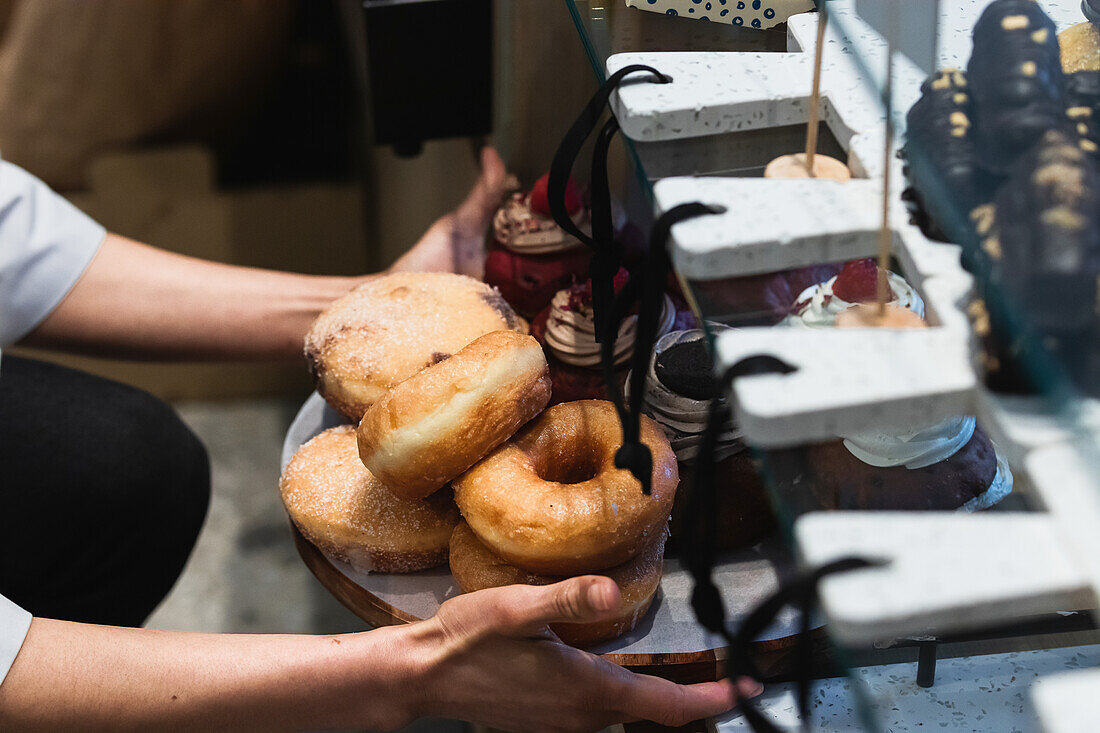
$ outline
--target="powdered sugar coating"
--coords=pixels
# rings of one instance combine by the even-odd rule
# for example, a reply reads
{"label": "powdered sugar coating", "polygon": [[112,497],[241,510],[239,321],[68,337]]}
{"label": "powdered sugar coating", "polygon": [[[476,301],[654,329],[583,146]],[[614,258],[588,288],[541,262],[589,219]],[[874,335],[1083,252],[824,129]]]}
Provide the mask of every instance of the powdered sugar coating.
{"label": "powdered sugar coating", "polygon": [[394,273],[369,280],[333,303],[315,322],[305,340],[305,354],[318,383],[318,390],[336,410],[356,421],[368,407],[392,387],[426,367],[450,356],[479,336],[499,329],[527,333],[527,323],[516,315],[497,290],[475,279],[450,273]]}
{"label": "powdered sugar coating", "polygon": [[289,515],[304,536],[322,549],[365,571],[409,572],[439,565],[446,561],[450,535],[459,518],[450,488],[446,487],[424,499],[410,500],[397,497],[370,473],[359,460],[355,429],[347,425],[326,430],[302,446],[287,466],[280,480],[280,494]]}

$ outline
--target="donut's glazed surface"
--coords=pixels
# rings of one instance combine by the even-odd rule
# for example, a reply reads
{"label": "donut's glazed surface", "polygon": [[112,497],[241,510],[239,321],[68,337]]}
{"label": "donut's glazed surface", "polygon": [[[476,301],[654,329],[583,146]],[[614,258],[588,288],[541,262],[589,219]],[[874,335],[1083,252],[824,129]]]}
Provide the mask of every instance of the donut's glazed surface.
{"label": "donut's glazed surface", "polygon": [[550,399],[551,388],[548,367],[540,344],[532,337],[510,331],[497,331],[479,337],[449,359],[429,367],[395,387],[368,409],[359,426],[359,453],[364,464],[393,491],[408,498],[418,498],[432,493],[477,462],[542,410]]}
{"label": "donut's glazed surface", "polygon": [[651,419],[642,415],[640,436],[653,455],[652,494],[644,496],[639,482],[627,471],[614,467],[615,454],[622,442],[622,432],[614,406],[606,401],[588,400],[558,404],[548,409],[454,482],[456,502],[475,534],[506,561],[531,572],[555,575],[568,575],[598,571],[624,563],[665,530],[679,480],[676,458],[666,437]]}
{"label": "donut's glazed surface", "polygon": [[468,277],[447,273],[394,273],[369,280],[333,303],[315,322],[305,340],[305,354],[320,393],[334,409],[357,422],[369,406],[382,397],[385,392],[426,367],[446,359],[481,335],[500,329],[527,333],[528,327],[494,288]]}

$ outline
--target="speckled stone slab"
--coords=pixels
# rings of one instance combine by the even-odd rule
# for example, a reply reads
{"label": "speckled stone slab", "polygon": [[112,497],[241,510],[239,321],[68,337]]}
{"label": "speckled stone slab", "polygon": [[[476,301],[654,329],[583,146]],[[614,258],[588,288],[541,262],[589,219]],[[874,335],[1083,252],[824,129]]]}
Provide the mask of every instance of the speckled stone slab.
{"label": "speckled stone slab", "polygon": [[[817,16],[810,14],[793,15],[788,24],[791,54],[653,52],[617,54],[607,58],[608,73],[631,63],[648,63],[672,76],[673,82],[667,85],[640,84],[623,86],[611,101],[625,135],[643,141],[716,134],[741,129],[806,121],[805,104],[795,104],[809,96],[812,71],[809,66],[799,75],[800,64],[808,64],[816,41]],[[849,127],[832,129],[844,146],[852,134],[870,134],[881,128],[882,110],[878,94],[885,71],[886,46],[881,36],[855,13],[853,0],[834,0],[829,4],[832,20],[826,38],[821,84],[826,102],[826,120],[832,128],[836,117]],[[940,3],[937,60],[938,67],[965,67],[971,48],[971,29],[989,0],[952,0]],[[898,55],[895,64],[895,103],[903,112],[918,98],[920,83],[927,74],[906,58]],[[1084,20],[1078,0],[1045,0],[1042,5],[1060,29]],[[877,165],[872,159],[862,162]]]}
{"label": "speckled stone slab", "polygon": [[745,377],[734,381],[734,407],[737,423],[754,444],[767,447],[789,447],[833,438],[837,435],[869,429],[893,430],[972,412],[975,377],[969,366],[969,354],[965,341],[947,330],[935,328],[918,330],[807,329],[764,327],[731,330],[718,335],[717,362],[727,366],[760,353],[773,356],[796,368],[795,373]]}
{"label": "speckled stone slab", "polygon": [[[881,181],[855,180],[843,183],[830,180],[672,177],[657,182],[654,187],[655,207],[664,212],[684,202],[700,201],[725,207],[725,213],[693,219],[676,224],[671,231],[672,258],[679,274],[689,279],[708,280],[768,272],[876,254],[881,216]],[[918,286],[930,276],[947,275],[957,279],[969,277],[959,264],[960,248],[955,245],[933,242],[907,223],[908,217],[899,199],[892,210],[893,248],[912,284]]]}
{"label": "speckled stone slab", "polygon": [[1100,485],[1100,432],[1075,436],[1073,440],[1040,448],[1028,454],[1025,465],[1032,482],[1058,526],[1060,538],[1069,550],[1070,559],[1087,578],[1094,595],[1094,602],[1100,601]]}
{"label": "speckled stone slab", "polygon": [[[1100,645],[1081,646],[945,659],[938,661],[935,686],[925,689],[916,685],[916,663],[881,665],[852,669],[850,677],[817,681],[813,684],[809,730],[829,731],[877,730],[892,733],[912,731],[946,731],[950,733],[1092,733],[1100,730],[1096,690],[1100,682],[1095,671],[1080,671],[1100,664]],[[796,683],[769,684],[757,702],[782,730],[798,730]],[[735,711],[718,719],[716,729],[721,733],[752,731],[742,716]],[[1094,686],[1076,685],[1055,691],[1050,683],[1067,683],[1079,677],[1088,677]],[[1031,687],[1044,692],[1031,703]]]}
{"label": "speckled stone slab", "polygon": [[1069,555],[1059,526],[1050,515],[1038,513],[824,512],[804,515],[794,525],[800,554],[813,567],[849,555],[887,559],[886,567],[855,571],[823,580],[820,597],[834,637],[850,645],[862,645],[903,636],[973,630],[1035,614],[1092,608],[1096,604],[1085,574]]}
{"label": "speckled stone slab", "polygon": [[[636,62],[652,65],[673,78],[669,84],[631,83],[622,85],[613,101],[616,116],[628,137],[645,142],[703,136],[806,123],[812,82],[812,58],[809,54],[664,52],[616,54],[607,60],[608,74]],[[883,116],[870,88],[849,64],[827,66],[823,73],[822,118],[849,155],[849,163],[858,177],[881,175]]]}
{"label": "speckled stone slab", "polygon": [[[1042,722],[1042,730],[1046,733],[1075,733],[1100,731],[1100,671],[1099,667],[1085,671],[1078,670],[1061,674],[1053,674],[1037,679],[1031,690],[1031,700]],[[1086,666],[1100,667],[1100,662],[1092,653],[1093,647],[1084,654],[1084,663],[1074,666],[1079,668]]]}

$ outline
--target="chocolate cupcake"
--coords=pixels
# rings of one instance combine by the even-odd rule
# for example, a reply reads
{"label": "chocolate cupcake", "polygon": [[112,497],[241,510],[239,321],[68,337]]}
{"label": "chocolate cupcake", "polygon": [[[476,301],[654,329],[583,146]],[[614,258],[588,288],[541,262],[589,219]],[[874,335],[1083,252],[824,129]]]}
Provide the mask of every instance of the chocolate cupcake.
{"label": "chocolate cupcake", "polygon": [[[994,505],[1012,491],[1012,474],[986,434],[976,427],[974,417],[960,416],[899,431],[872,430],[856,432],[806,448],[807,458],[813,472],[812,491],[822,509],[955,510],[973,511]],[[872,260],[859,260],[848,263],[837,277],[805,290],[786,325],[814,328],[835,326],[838,315],[858,303],[874,302],[877,288],[878,268]],[[898,274],[888,274],[894,304],[923,317],[924,304],[919,294]]]}
{"label": "chocolate cupcake", "polygon": [[994,506],[1012,491],[1013,476],[987,435],[977,427],[973,417],[954,417],[902,433],[865,432],[853,434],[842,440],[815,444],[807,449],[814,472],[812,491],[823,509],[856,510],[947,510],[975,511]]}
{"label": "chocolate cupcake", "polygon": [[[694,480],[694,472],[710,406],[717,390],[713,363],[702,329],[669,332],[657,341],[646,378],[643,412],[656,421],[669,439],[679,464],[681,484],[686,489],[679,492],[673,508],[672,541],[674,547],[688,490]],[[717,550],[731,550],[754,545],[774,529],[776,522],[758,464],[743,442],[732,420],[727,420],[718,438],[714,456],[718,519]],[[711,328],[723,328],[715,323]]]}

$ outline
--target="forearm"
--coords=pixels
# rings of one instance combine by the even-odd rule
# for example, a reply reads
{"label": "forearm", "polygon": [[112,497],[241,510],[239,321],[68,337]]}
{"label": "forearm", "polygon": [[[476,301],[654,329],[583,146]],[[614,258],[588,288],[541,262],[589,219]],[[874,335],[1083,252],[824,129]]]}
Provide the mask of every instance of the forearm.
{"label": "forearm", "polygon": [[305,333],[319,312],[365,278],[310,276],[219,264],[170,253],[109,233],[96,257],[63,302],[22,342],[28,345],[116,357],[147,359],[263,359],[299,357]]}
{"label": "forearm", "polygon": [[24,645],[0,690],[0,729],[9,730],[289,730],[367,727],[380,730],[405,724],[419,712],[409,697],[419,686],[408,683],[400,630],[388,629],[336,637],[201,634],[106,627],[35,619]]}

